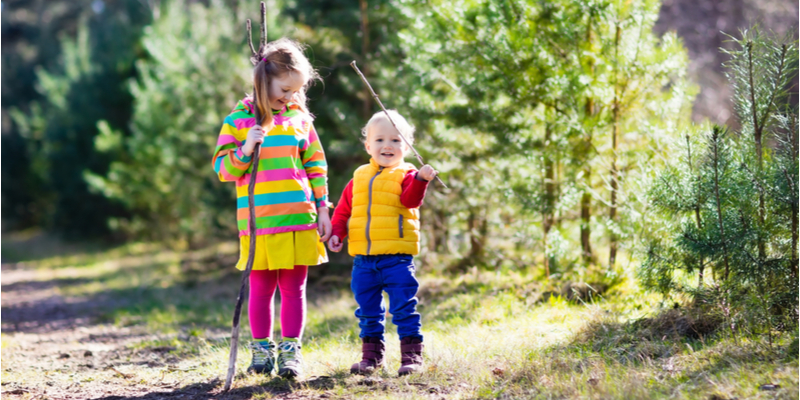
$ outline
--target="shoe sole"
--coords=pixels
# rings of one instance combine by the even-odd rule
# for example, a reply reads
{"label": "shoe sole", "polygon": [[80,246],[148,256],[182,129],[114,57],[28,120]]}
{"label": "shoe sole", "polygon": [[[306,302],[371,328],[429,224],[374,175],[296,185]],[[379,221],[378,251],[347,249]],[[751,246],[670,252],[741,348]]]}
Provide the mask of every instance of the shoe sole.
{"label": "shoe sole", "polygon": [[251,367],[247,369],[248,374],[249,373],[266,374],[271,374],[272,370],[273,369],[267,370],[266,366],[265,368],[263,368]]}
{"label": "shoe sole", "polygon": [[370,369],[355,369],[351,368],[350,372],[351,374],[368,376],[373,374],[383,369],[385,365],[380,365]]}
{"label": "shoe sole", "polygon": [[285,379],[294,380],[298,375],[299,377],[299,373],[293,370],[289,369],[283,369],[285,370],[280,370],[278,373],[279,376]]}
{"label": "shoe sole", "polygon": [[412,374],[418,373],[421,371],[418,369],[414,369],[416,370],[404,371],[402,372],[398,371],[398,375],[401,376],[411,375]]}
{"label": "shoe sole", "polygon": [[350,373],[354,375],[358,375],[369,376],[374,374],[376,372],[373,370],[352,370],[351,368]]}

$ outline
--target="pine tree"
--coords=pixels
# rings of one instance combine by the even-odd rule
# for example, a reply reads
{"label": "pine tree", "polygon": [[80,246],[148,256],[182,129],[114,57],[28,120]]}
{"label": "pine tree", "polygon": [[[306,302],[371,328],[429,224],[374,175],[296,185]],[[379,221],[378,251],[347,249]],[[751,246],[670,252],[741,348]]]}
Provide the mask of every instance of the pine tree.
{"label": "pine tree", "polygon": [[[530,260],[531,252],[540,253],[549,273],[552,265],[588,265],[597,262],[598,242],[609,244],[609,260],[616,260],[619,244],[635,231],[638,200],[625,192],[643,176],[639,165],[651,162],[659,143],[681,124],[693,92],[685,80],[686,53],[673,33],[657,39],[651,32],[658,8],[656,1],[618,2],[609,1],[528,3],[488,1],[453,3],[430,2],[423,8],[407,7],[407,13],[420,16],[418,23],[402,33],[408,58],[406,64],[418,75],[409,98],[415,114],[431,122],[431,144],[424,144],[434,159],[444,163],[447,178],[455,189],[427,207],[443,209],[452,216],[449,237],[464,236],[461,265],[483,262],[479,253],[493,253]],[[502,242],[516,243],[511,253]],[[606,225],[606,240],[602,239],[601,225]],[[568,249],[582,249],[576,254]]]}
{"label": "pine tree", "polygon": [[[33,99],[29,104],[17,104],[6,113],[13,118],[11,137],[19,133],[25,141],[3,161],[12,168],[3,168],[3,174],[11,177],[4,186],[4,192],[16,192],[11,198],[3,197],[18,205],[21,216],[32,212],[38,225],[73,237],[106,235],[108,231],[107,218],[127,214],[120,204],[92,190],[83,178],[86,172],[104,174],[112,159],[94,150],[93,141],[98,134],[98,120],[105,120],[116,129],[126,132],[132,109],[132,99],[124,83],[135,74],[133,63],[141,54],[137,43],[149,16],[140,4],[131,1],[115,3],[94,11],[84,2],[72,4],[48,4],[54,14],[53,26],[40,27],[41,42],[37,49],[45,60],[39,68],[28,67],[25,74],[17,75],[11,71],[4,75],[4,89],[9,76],[21,76],[23,82],[14,82],[14,87],[23,92],[26,73],[35,73],[39,96],[15,91],[20,100]],[[50,37],[52,31],[70,32],[59,42]],[[26,195],[31,196],[20,205],[17,199]],[[60,13],[66,9],[66,16]]]}
{"label": "pine tree", "polygon": [[[673,163],[661,172],[650,190],[651,201],[657,210],[645,245],[646,259],[640,271],[646,285],[666,292],[675,289],[705,296],[704,291],[693,291],[676,283],[678,270],[693,272],[692,263],[705,260],[716,274],[710,290],[726,294],[715,301],[725,301],[732,327],[750,326],[751,332],[765,332],[772,341],[774,330],[796,325],[797,315],[797,165],[797,105],[792,103],[789,94],[798,67],[796,41],[774,39],[755,30],[742,31],[742,38],[734,38],[735,48],[729,51],[728,75],[735,89],[735,108],[742,125],[736,135],[726,134],[724,128],[714,127],[706,136],[706,145],[699,156],[702,161],[697,170]],[[685,220],[680,226],[660,224],[658,219],[677,215]],[[696,225],[686,222],[687,217],[694,212]],[[691,182],[697,178],[697,192]],[[693,165],[689,156],[687,165]],[[680,260],[693,260],[682,264]]]}
{"label": "pine tree", "polygon": [[245,15],[239,15],[222,1],[213,1],[208,5],[176,1],[166,3],[141,40],[148,58],[137,63],[138,78],[129,85],[135,101],[130,136],[102,124],[101,134],[95,142],[98,149],[112,155],[115,160],[106,175],[94,174],[86,176],[90,183],[107,196],[123,203],[133,217],[111,221],[115,227],[139,236],[154,239],[187,240],[191,246],[217,232],[229,233],[233,228],[231,210],[234,193],[229,186],[221,184],[210,170],[210,159],[222,121],[251,85],[251,74],[245,38]]}

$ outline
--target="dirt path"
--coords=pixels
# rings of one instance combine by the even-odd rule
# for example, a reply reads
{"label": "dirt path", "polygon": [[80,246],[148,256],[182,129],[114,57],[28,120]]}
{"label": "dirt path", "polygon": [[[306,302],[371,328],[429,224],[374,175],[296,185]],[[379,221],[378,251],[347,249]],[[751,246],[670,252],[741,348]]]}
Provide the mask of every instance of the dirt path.
{"label": "dirt path", "polygon": [[180,360],[169,352],[175,348],[155,347],[133,350],[131,346],[144,341],[159,339],[140,326],[122,327],[100,322],[99,319],[110,306],[119,306],[118,300],[110,305],[112,299],[68,297],[60,295],[59,286],[64,280],[49,278],[42,272],[29,269],[23,264],[2,264],[2,399],[147,399],[170,398],[202,399],[215,398],[252,398],[253,390],[244,389],[221,396],[219,380],[203,383],[183,384],[164,376],[158,380],[133,379],[133,374],[123,372],[131,368],[168,370],[179,364]]}
{"label": "dirt path", "polygon": [[79,399],[115,396],[124,397],[138,397],[153,391],[149,386],[136,386],[120,387],[101,380],[87,378],[115,367],[123,358],[128,362],[139,362],[126,346],[146,339],[150,336],[141,328],[123,328],[95,322],[102,309],[98,302],[88,299],[64,297],[58,294],[58,280],[49,280],[40,273],[25,268],[24,264],[2,264],[2,296],[3,370],[2,393],[4,398],[54,398]]}
{"label": "dirt path", "polygon": [[[176,347],[209,348],[208,344],[227,355],[227,342],[230,332],[226,329],[205,329],[202,337],[180,333],[167,334],[150,331],[142,324],[128,326],[108,321],[112,311],[136,306],[136,296],[122,295],[106,287],[87,297],[65,295],[70,289],[84,284],[104,285],[109,281],[96,278],[97,273],[113,273],[153,263],[151,258],[124,255],[94,269],[61,267],[57,270],[37,269],[26,263],[3,263],[0,284],[2,291],[2,383],[0,395],[3,399],[159,399],[166,398],[189,399],[247,399],[259,396],[299,399],[318,397],[319,389],[328,390],[332,385],[330,379],[311,376],[300,382],[287,382],[280,379],[242,379],[243,371],[239,371],[234,389],[226,393],[221,392],[225,368],[224,362],[210,362],[201,355]],[[211,292],[205,285],[192,290],[207,293]],[[230,248],[222,256],[227,266],[231,261],[226,258]],[[232,282],[224,287],[236,288]],[[232,275],[238,282],[238,274]]]}

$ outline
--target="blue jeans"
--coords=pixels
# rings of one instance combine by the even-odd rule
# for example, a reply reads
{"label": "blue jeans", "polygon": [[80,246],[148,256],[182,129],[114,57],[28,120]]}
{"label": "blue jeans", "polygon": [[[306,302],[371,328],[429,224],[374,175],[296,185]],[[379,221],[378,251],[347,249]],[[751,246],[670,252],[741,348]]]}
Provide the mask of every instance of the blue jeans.
{"label": "blue jeans", "polygon": [[415,267],[413,263],[413,256],[406,254],[397,255],[356,255],[353,265],[351,287],[359,307],[355,312],[355,316],[359,318],[360,337],[379,337],[384,339],[386,309],[384,305],[382,292],[386,291],[389,297],[390,309],[392,316],[392,321],[397,327],[399,338],[413,337],[422,339],[421,328],[421,316],[416,310],[417,301],[416,294],[420,285],[415,277]]}

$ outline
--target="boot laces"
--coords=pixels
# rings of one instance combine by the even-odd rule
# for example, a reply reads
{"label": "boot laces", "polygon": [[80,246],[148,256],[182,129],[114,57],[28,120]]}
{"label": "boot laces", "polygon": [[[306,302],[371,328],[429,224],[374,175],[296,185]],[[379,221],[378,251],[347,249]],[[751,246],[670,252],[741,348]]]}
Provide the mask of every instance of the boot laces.
{"label": "boot laces", "polygon": [[279,348],[280,353],[279,354],[279,364],[282,366],[288,363],[298,362],[301,357],[300,350],[301,346],[298,342],[290,341],[285,341],[280,343]]}
{"label": "boot laces", "polygon": [[253,364],[258,365],[265,365],[269,361],[274,360],[274,352],[272,347],[269,343],[263,342],[251,342],[250,346],[253,356]]}

